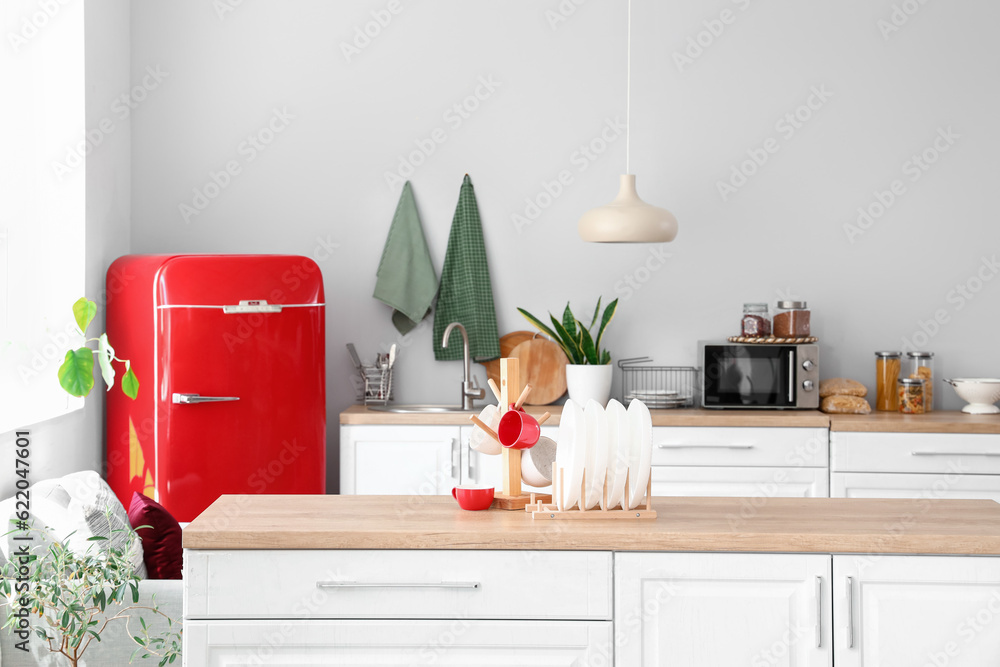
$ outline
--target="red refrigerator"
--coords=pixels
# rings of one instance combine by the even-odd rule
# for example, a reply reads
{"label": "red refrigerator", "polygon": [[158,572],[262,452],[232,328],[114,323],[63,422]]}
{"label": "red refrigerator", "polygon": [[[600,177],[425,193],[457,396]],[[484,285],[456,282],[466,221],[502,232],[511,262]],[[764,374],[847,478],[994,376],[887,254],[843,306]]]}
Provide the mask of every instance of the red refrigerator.
{"label": "red refrigerator", "polygon": [[136,490],[160,502],[179,522],[191,521],[222,494],[320,494],[326,492],[325,317],[323,281],[319,267],[308,257],[282,255],[131,255],[116,259],[107,272],[107,333],[119,359],[129,359],[141,385],[136,401],[127,398],[117,386],[107,394],[107,480],[126,508]]}

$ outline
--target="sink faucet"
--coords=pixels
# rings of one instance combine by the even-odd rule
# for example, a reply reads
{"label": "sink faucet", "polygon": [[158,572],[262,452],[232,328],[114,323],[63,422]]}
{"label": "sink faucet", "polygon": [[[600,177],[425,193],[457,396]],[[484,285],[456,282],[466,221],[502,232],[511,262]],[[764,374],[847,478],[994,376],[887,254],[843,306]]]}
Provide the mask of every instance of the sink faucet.
{"label": "sink faucet", "polygon": [[485,389],[477,387],[473,381],[471,373],[471,364],[468,335],[464,326],[458,322],[452,322],[446,329],[443,336],[442,347],[444,348],[448,347],[449,338],[454,328],[458,328],[461,333],[463,340],[464,372],[464,376],[462,386],[462,409],[471,411],[474,410],[473,399],[483,399],[485,396]]}

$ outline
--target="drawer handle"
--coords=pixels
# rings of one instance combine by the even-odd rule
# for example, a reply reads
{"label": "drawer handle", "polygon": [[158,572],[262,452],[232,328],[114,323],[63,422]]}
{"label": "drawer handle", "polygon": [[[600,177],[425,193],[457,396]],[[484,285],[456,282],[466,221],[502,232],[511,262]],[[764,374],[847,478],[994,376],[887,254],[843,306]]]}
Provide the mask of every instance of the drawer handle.
{"label": "drawer handle", "polygon": [[661,443],[656,446],[660,449],[718,449],[741,450],[746,450],[753,449],[755,445],[749,444],[717,445],[707,444],[664,443]]}
{"label": "drawer handle", "polygon": [[453,589],[479,589],[481,585],[480,582],[454,582],[420,583],[370,582],[336,581],[319,581],[316,588],[430,588]]}
{"label": "drawer handle", "polygon": [[911,451],[911,456],[984,456],[993,457],[1000,456],[1000,452],[947,452],[925,451]]}

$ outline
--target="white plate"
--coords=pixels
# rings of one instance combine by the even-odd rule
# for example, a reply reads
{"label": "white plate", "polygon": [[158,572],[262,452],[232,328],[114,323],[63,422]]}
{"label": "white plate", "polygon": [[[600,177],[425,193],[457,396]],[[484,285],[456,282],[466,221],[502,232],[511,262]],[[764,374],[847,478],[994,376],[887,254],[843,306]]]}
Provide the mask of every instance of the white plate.
{"label": "white plate", "polygon": [[634,400],[629,404],[628,411],[631,433],[630,438],[631,442],[629,462],[629,490],[628,509],[633,509],[639,505],[643,499],[650,474],[652,442],[652,427],[651,416],[648,409],[642,401]]}
{"label": "white plate", "polygon": [[584,503],[585,509],[590,510],[603,501],[603,489],[607,471],[608,457],[608,429],[605,411],[602,405],[595,400],[590,399],[585,406],[584,412],[587,436],[587,451],[585,468],[587,491]]}
{"label": "white plate", "polygon": [[[470,438],[470,448],[485,455],[497,455],[501,454],[502,446],[477,426],[474,426]],[[500,420],[500,416],[497,406],[491,404],[485,406],[479,414],[479,418],[491,428],[495,433]]]}
{"label": "white plate", "polygon": [[[586,443],[586,434],[583,411],[575,402],[569,399],[564,406],[560,419],[559,436],[557,440],[556,465],[553,482],[559,486],[554,487],[558,509],[564,511],[573,508],[579,500],[584,466]],[[561,477],[563,484],[558,484]]]}
{"label": "white plate", "polygon": [[624,406],[613,398],[608,404],[606,411],[606,415],[608,430],[608,467],[607,474],[608,496],[606,507],[602,505],[602,509],[610,509],[622,503],[628,468],[628,462],[630,446],[630,426],[628,414]]}

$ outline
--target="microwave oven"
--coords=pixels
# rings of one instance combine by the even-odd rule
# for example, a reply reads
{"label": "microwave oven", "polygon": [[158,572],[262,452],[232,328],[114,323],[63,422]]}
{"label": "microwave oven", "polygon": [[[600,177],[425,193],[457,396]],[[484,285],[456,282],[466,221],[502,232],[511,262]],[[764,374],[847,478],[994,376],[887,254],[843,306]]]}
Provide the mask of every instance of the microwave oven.
{"label": "microwave oven", "polygon": [[702,405],[709,409],[815,409],[819,407],[819,350],[816,344],[745,344],[722,341],[700,341],[699,355],[702,378]]}

